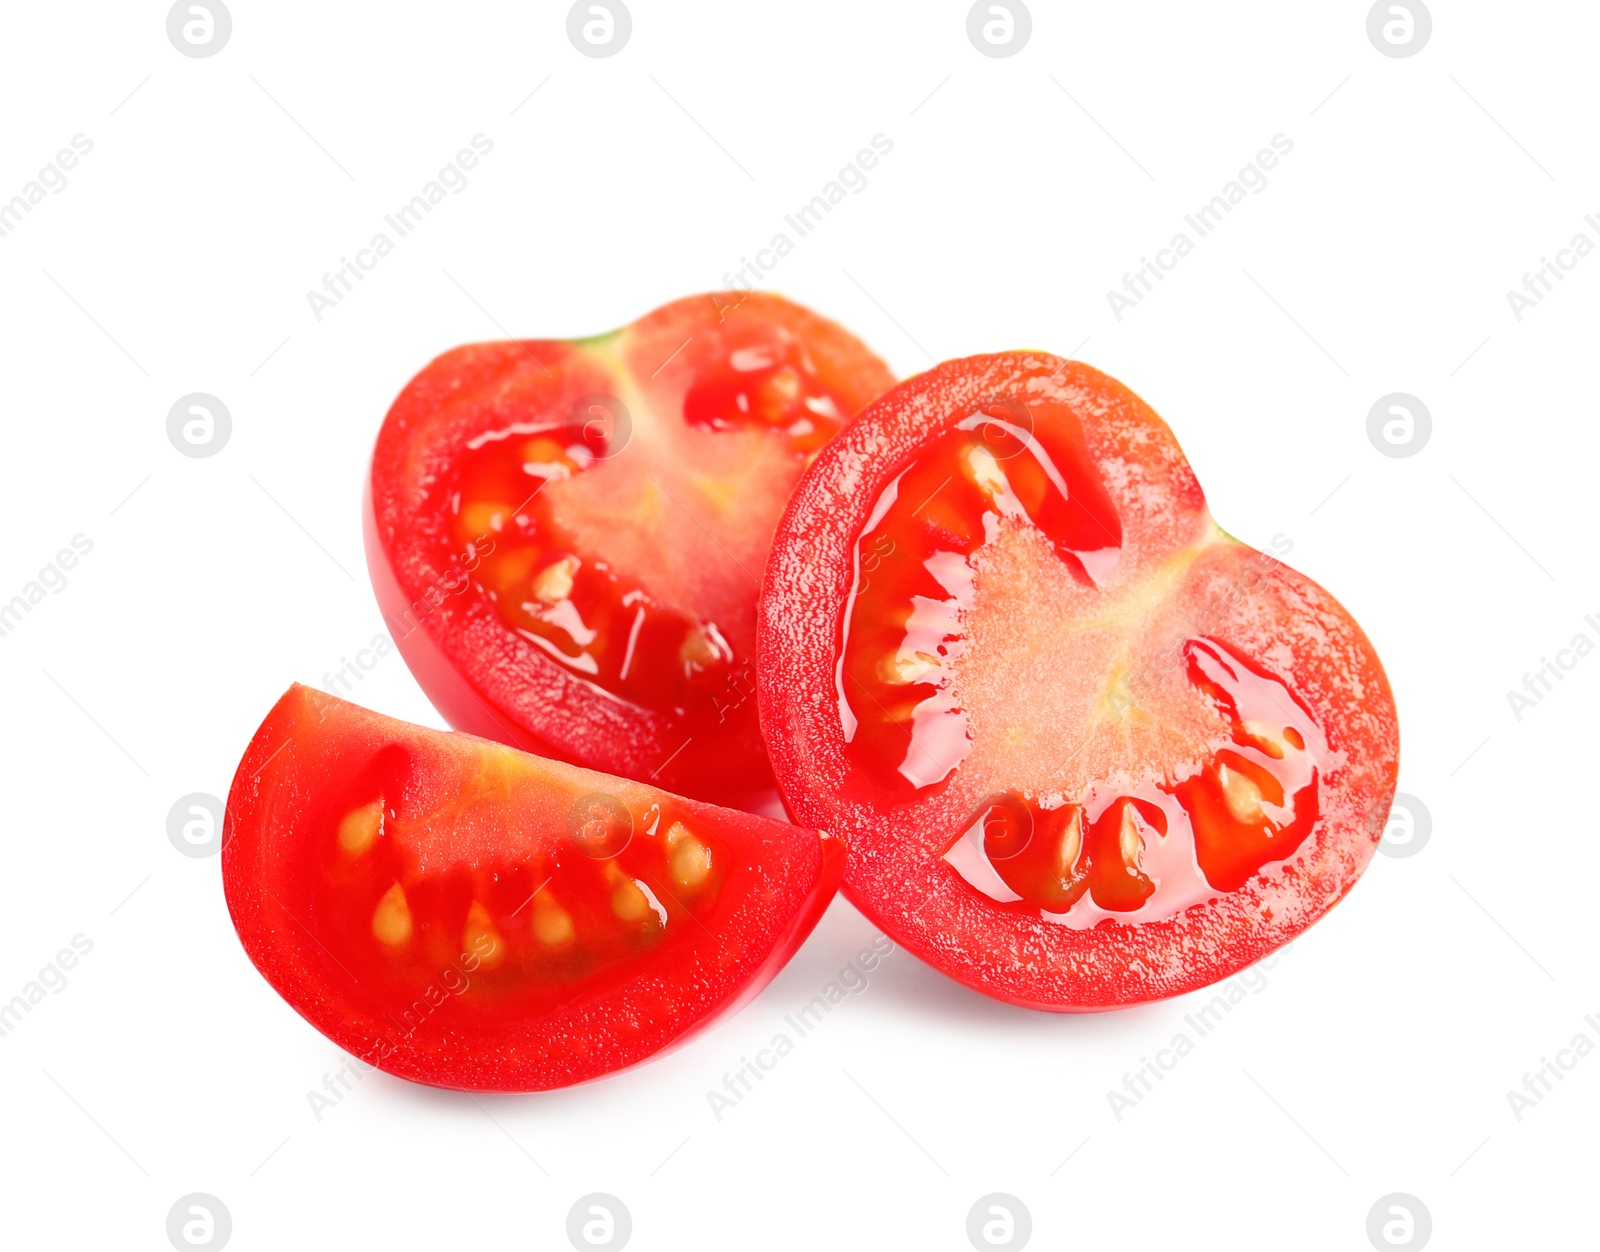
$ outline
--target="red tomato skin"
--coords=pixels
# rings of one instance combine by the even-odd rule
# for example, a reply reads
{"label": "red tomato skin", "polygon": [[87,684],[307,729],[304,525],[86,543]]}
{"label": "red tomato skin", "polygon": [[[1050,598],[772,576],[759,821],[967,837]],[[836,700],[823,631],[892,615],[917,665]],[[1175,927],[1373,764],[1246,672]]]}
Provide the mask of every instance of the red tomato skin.
{"label": "red tomato skin", "polygon": [[442,1017],[423,1031],[396,1032],[394,1004],[383,1004],[316,936],[319,919],[309,904],[315,863],[304,813],[312,812],[355,763],[396,742],[421,753],[510,752],[501,743],[405,724],[296,684],[275,704],[250,742],[235,775],[225,811],[221,859],[226,906],[246,954],[269,983],[308,1022],[349,1054],[391,1074],[425,1085],[468,1091],[541,1091],[592,1081],[664,1054],[757,995],[803,943],[837,892],[845,861],[842,841],[783,823],[682,798],[554,761],[526,761],[529,766],[559,779],[567,790],[615,793],[619,789],[664,796],[677,814],[758,858],[748,886],[711,933],[687,920],[678,948],[649,954],[647,967],[602,979],[598,986],[575,985],[569,998],[544,1012],[475,1032],[470,1019]]}
{"label": "red tomato skin", "polygon": [[[880,490],[930,437],[999,397],[1027,396],[1064,402],[1079,415],[1095,462],[1137,466],[1167,501],[1154,546],[1183,547],[1210,525],[1204,494],[1165,422],[1126,386],[1090,367],[1037,352],[1008,352],[950,361],[903,382],[861,413],[818,457],[796,488],[775,537],[758,610],[760,719],[786,809],[795,821],[844,836],[850,849],[842,893],[886,934],[941,971],[983,994],[1018,1006],[1053,1012],[1095,1012],[1162,1000],[1226,978],[1289,943],[1348,893],[1377,850],[1397,783],[1399,739],[1392,692],[1376,652],[1353,618],[1328,591],[1280,562],[1272,562],[1259,597],[1287,607],[1278,619],[1230,624],[1261,651],[1287,643],[1296,650],[1288,681],[1323,721],[1331,747],[1349,763],[1324,780],[1333,801],[1277,881],[1255,878],[1243,888],[1159,921],[1076,930],[1003,909],[955,879],[944,864],[919,862],[903,851],[925,832],[846,798],[849,766],[835,700],[838,616],[851,588],[853,545]],[[1226,584],[1250,570],[1255,550],[1225,535],[1196,566],[1198,578]]]}
{"label": "red tomato skin", "polygon": [[[753,674],[730,692],[724,714],[690,720],[624,700],[590,683],[516,634],[469,584],[471,559],[460,544],[429,549],[435,533],[445,534],[436,496],[456,447],[511,414],[537,418],[560,414],[578,395],[635,388],[648,404],[666,413],[691,383],[699,352],[728,326],[778,325],[808,343],[828,384],[853,405],[847,417],[894,382],[886,367],[847,331],[789,301],[761,293],[717,293],[675,301],[624,328],[616,353],[594,353],[585,341],[510,341],[453,348],[423,369],[396,398],[379,433],[364,491],[363,532],[371,581],[390,634],[427,695],[454,728],[518,746],[528,752],[659,785],[684,794],[742,806],[774,788],[755,709]],[[746,661],[754,663],[754,565],[748,610]],[[774,525],[787,484],[772,499],[768,526]]]}

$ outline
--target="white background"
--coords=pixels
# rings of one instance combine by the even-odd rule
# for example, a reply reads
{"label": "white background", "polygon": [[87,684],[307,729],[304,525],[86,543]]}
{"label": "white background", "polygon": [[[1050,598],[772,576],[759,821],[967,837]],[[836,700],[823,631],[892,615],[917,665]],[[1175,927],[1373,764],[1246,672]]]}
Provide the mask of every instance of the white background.
{"label": "white background", "polygon": [[[234,0],[232,40],[208,60],[175,52],[160,3],[8,4],[0,21],[0,200],[17,193],[78,132],[94,149],[0,244],[5,457],[0,458],[0,602],[16,594],[79,532],[94,549],[0,644],[7,855],[0,887],[0,1001],[18,992],[79,932],[94,949],[0,1044],[0,1219],[8,1246],[163,1249],[173,1201],[206,1191],[232,1212],[232,1248],[565,1248],[565,1215],[579,1195],[603,1190],[629,1206],[635,1248],[964,1248],[972,1202],[1005,1191],[1030,1209],[1036,1247],[1363,1249],[1373,1201],[1398,1190],[1427,1204],[1436,1248],[1567,1247],[1591,1215],[1600,1056],[1586,1057],[1519,1122],[1505,1095],[1600,1013],[1591,901],[1596,873],[1594,656],[1518,722],[1505,695],[1597,615],[1594,359],[1600,256],[1587,258],[1519,323],[1504,294],[1600,212],[1594,5],[1434,3],[1432,40],[1408,60],[1375,52],[1362,3],[1034,4],[1031,42],[1006,60],[973,50],[963,3],[633,3],[632,41],[610,60],[581,57],[567,39],[563,3],[350,6]],[[766,282],[856,330],[904,376],[953,355],[1026,346],[1079,354],[1144,394],[1182,439],[1222,525],[1250,543],[1291,536],[1291,561],[1342,597],[1385,659],[1403,724],[1402,786],[1432,813],[1432,839],[1415,857],[1378,857],[1363,880],[1137,1108],[1116,1119],[1105,1094],[1181,1028],[1192,1001],[1074,1019],[989,1003],[899,952],[719,1122],[705,1096],[848,963],[873,930],[844,902],[757,1002],[665,1059],[578,1090],[474,1099],[373,1074],[318,1122],[305,1098],[344,1058],[268,989],[234,939],[214,858],[186,859],[167,841],[166,812],[186,792],[224,794],[249,735],[290,680],[318,683],[382,629],[360,551],[359,492],[373,435],[396,390],[437,351],[466,340],[597,333],[683,294],[714,288],[880,131],[894,150]],[[454,194],[319,323],[305,296],[480,131],[495,148]],[[1116,320],[1105,295],[1281,131],[1294,151],[1137,309]],[[164,432],[174,399],[215,393],[233,413],[232,440],[209,460],[180,457]],[[1426,402],[1434,432],[1420,455],[1389,459],[1367,441],[1368,408],[1396,390]],[[395,655],[362,679],[358,701],[401,718],[442,725]]]}

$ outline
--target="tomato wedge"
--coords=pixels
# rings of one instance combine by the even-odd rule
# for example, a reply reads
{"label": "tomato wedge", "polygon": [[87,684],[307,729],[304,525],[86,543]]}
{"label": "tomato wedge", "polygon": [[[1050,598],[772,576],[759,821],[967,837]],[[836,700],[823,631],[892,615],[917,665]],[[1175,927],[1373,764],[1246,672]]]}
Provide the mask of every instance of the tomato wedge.
{"label": "tomato wedge", "polygon": [[1375,851],[1397,780],[1398,730],[1391,692],[1375,651],[1351,616],[1317,584],[1220,530],[1170,429],[1132,392],[1094,369],[1040,353],[1008,353],[948,362],[894,388],[826,448],[803,477],[777,532],[759,611],[761,720],[785,801],[799,822],[845,836],[850,849],[844,891],[877,925],[942,971],[992,996],[1044,1010],[1113,1008],[1177,994],[1225,977],[1290,940],[1347,893]]}
{"label": "tomato wedge", "polygon": [[245,951],[270,984],[310,1023],[358,1059],[419,1083],[470,1090],[540,1090],[585,1081],[645,1060],[759,991],[804,940],[836,891],[845,859],[840,841],[795,826],[682,798],[466,735],[421,729],[296,684],[278,701],[251,741],[235,776],[225,812],[222,863],[227,904]]}
{"label": "tomato wedge", "polygon": [[887,368],[847,331],[778,296],[715,292],[675,302],[616,332],[582,340],[483,343],[453,349],[425,367],[396,399],[378,436],[367,487],[367,560],[381,608],[402,656],[451,726],[544,754],[706,798],[734,798],[773,787],[754,702],[755,601],[774,527],[799,473],[847,419],[893,384]]}

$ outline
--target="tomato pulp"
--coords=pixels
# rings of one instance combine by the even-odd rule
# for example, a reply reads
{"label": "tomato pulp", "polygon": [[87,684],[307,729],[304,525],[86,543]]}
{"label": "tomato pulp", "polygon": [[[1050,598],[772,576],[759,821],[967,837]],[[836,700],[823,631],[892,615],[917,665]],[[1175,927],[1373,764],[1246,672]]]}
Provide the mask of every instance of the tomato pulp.
{"label": "tomato pulp", "polygon": [[1385,822],[1397,775],[1398,730],[1390,688],[1374,650],[1353,618],[1317,584],[1218,529],[1172,432],[1136,395],[1096,370],[1041,353],[1007,353],[945,363],[885,394],[823,451],[801,481],[777,531],[760,608],[760,716],[784,799],[798,822],[844,835],[850,848],[845,894],[893,937],[954,978],[1008,1002],[1061,1011],[1107,1008],[1163,998],[1222,978],[1287,942],[1344,896],[1370,859]]}
{"label": "tomato pulp", "polygon": [[245,751],[226,804],[222,866],[228,908],[247,954],[284,1000],[339,1046],[369,1064],[420,1083],[471,1090],[537,1090],[577,1083],[632,1065],[685,1037],[765,986],[809,933],[837,889],[844,862],[840,842],[802,828],[694,801],[466,735],[416,728],[297,684],[278,701]]}
{"label": "tomato pulp", "polygon": [[457,348],[434,361],[409,383],[387,414],[374,451],[366,509],[367,555],[381,609],[402,654],[430,698],[454,727],[547,755],[707,798],[734,798],[772,786],[755,707],[755,601],[774,526],[799,473],[843,423],[893,383],[885,366],[842,328],[774,295],[725,293],[681,299],[614,333],[581,340],[485,343]]}

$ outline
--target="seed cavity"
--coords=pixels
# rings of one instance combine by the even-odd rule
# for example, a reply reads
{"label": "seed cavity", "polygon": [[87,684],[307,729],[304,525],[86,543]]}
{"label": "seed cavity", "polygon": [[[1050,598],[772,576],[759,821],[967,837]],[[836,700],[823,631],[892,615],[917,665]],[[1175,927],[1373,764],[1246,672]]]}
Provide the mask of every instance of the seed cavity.
{"label": "seed cavity", "polygon": [[680,822],[674,822],[667,832],[666,840],[669,851],[669,866],[674,879],[685,888],[693,888],[702,884],[709,875],[712,865],[710,850]]}
{"label": "seed cavity", "polygon": [[1123,804],[1118,839],[1119,853],[1124,865],[1130,868],[1137,868],[1144,851],[1144,843],[1132,804]]}
{"label": "seed cavity", "polygon": [[909,685],[926,679],[940,669],[940,659],[925,652],[899,650],[886,656],[879,664],[879,674],[885,682],[896,685]]}
{"label": "seed cavity", "polygon": [[512,513],[511,507],[503,503],[480,501],[469,504],[462,508],[460,516],[464,528],[474,536],[501,532]]}
{"label": "seed cavity", "polygon": [[505,954],[505,945],[494,925],[486,907],[475,899],[469,907],[462,940],[464,952],[476,956],[483,967],[492,968],[499,963]]}
{"label": "seed cavity", "polygon": [[380,900],[373,914],[371,929],[375,938],[388,947],[398,947],[408,942],[413,932],[412,918],[403,888],[397,880],[388,890]]}
{"label": "seed cavity", "polygon": [[1059,850],[1058,870],[1064,879],[1071,876],[1081,854],[1083,839],[1083,825],[1081,808],[1074,806],[1062,835]]}
{"label": "seed cavity", "polygon": [[883,709],[882,720],[888,724],[899,725],[913,722],[923,703],[922,699],[911,699],[898,702]]}
{"label": "seed cavity", "polygon": [[798,372],[791,366],[786,364],[769,375],[762,387],[764,394],[762,399],[778,412],[768,415],[768,420],[781,419],[787,416],[787,410],[802,393],[802,380]]}
{"label": "seed cavity", "polygon": [[1262,806],[1264,798],[1262,790],[1258,784],[1241,771],[1229,768],[1227,764],[1218,764],[1217,769],[1217,780],[1227,807],[1234,818],[1245,824],[1258,824],[1266,820]]}
{"label": "seed cavity", "polygon": [[689,629],[680,648],[680,659],[687,668],[697,671],[707,670],[723,657],[717,637],[704,626],[696,625]]}
{"label": "seed cavity", "polygon": [[532,927],[535,937],[543,944],[550,947],[561,947],[570,943],[575,936],[575,929],[570,914],[555,901],[541,893],[535,897],[533,912]]}
{"label": "seed cavity", "polygon": [[650,903],[640,885],[612,865],[614,880],[611,893],[611,910],[619,920],[631,923],[641,921],[652,912]]}
{"label": "seed cavity", "polygon": [[1241,724],[1243,730],[1253,744],[1275,760],[1282,760],[1292,751],[1304,750],[1305,740],[1294,727],[1283,727],[1257,720],[1244,720]]}
{"label": "seed cavity", "polygon": [[[588,403],[571,406],[565,423],[521,430],[513,437],[476,439],[441,482],[457,509],[450,526],[469,560],[470,583],[509,628],[573,675],[627,701],[670,715],[709,713],[727,719],[729,690],[737,679],[735,650],[710,620],[679,654],[698,619],[653,596],[644,583],[658,580],[647,570],[626,574],[605,559],[592,559],[561,515],[562,482],[593,469],[627,432],[611,424],[628,420],[620,407],[593,394]],[[661,484],[644,475],[609,514],[611,522],[651,528],[676,504]],[[747,474],[719,472],[707,463],[688,470],[707,507],[738,517],[750,487]],[[753,703],[738,712],[753,725]]]}
{"label": "seed cavity", "polygon": [[383,801],[379,798],[346,814],[340,821],[337,834],[338,846],[347,856],[357,857],[369,850],[381,833],[383,820]]}
{"label": "seed cavity", "polygon": [[650,911],[648,902],[636,884],[630,881],[618,885],[613,892],[611,902],[612,911],[616,917],[625,922],[636,922],[642,920]]}
{"label": "seed cavity", "polygon": [[573,588],[575,575],[581,563],[576,556],[567,555],[549,564],[534,577],[531,589],[536,600],[547,605],[555,605],[569,598]]}
{"label": "seed cavity", "polygon": [[1006,491],[1009,484],[1004,471],[991,451],[982,445],[974,444],[964,449],[961,455],[962,465],[966,474],[976,486],[992,499],[996,499]]}
{"label": "seed cavity", "polygon": [[575,466],[565,447],[554,439],[547,437],[537,437],[525,444],[522,450],[524,470],[533,475],[546,478],[566,479]]}

